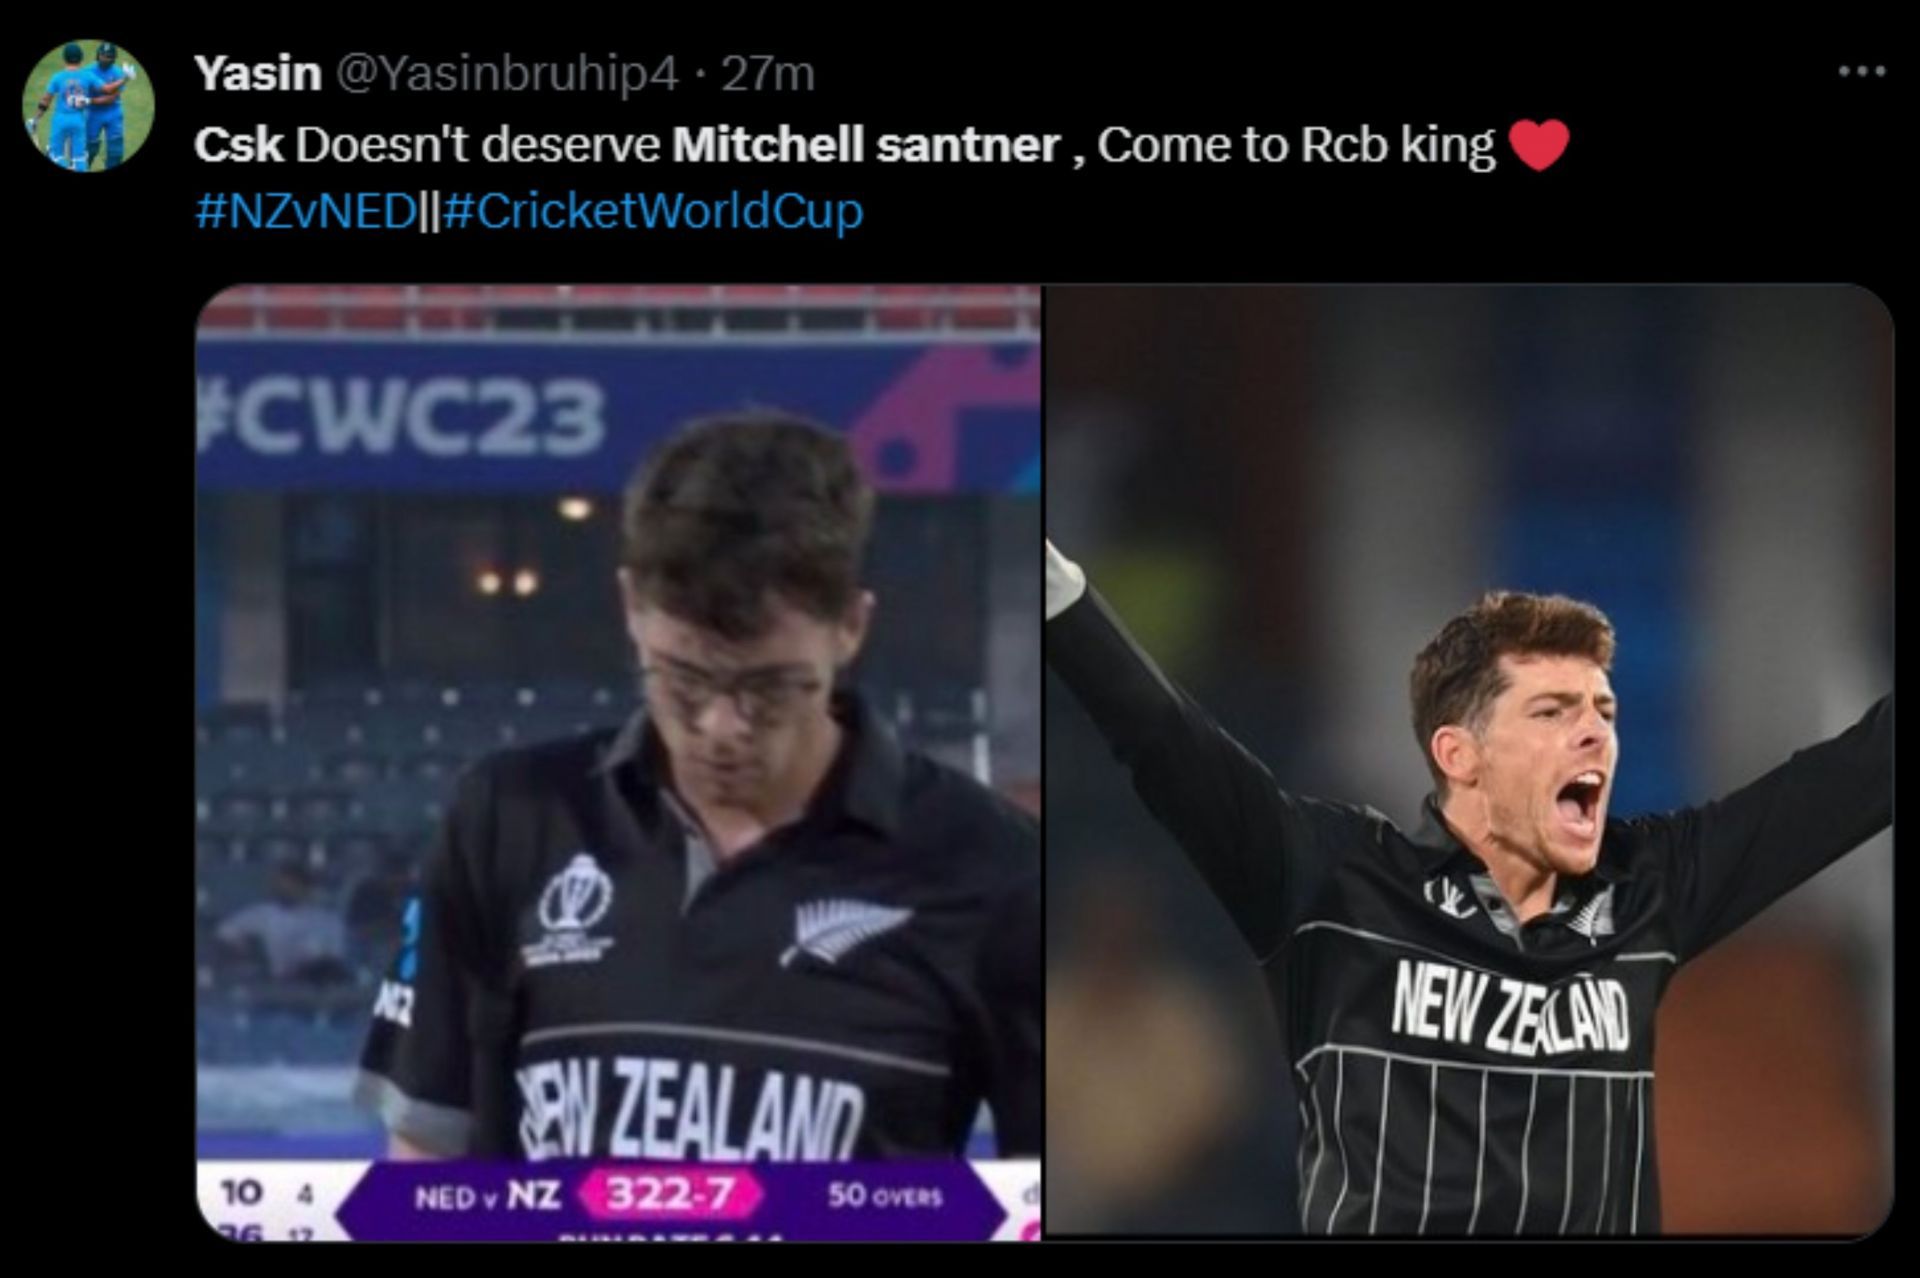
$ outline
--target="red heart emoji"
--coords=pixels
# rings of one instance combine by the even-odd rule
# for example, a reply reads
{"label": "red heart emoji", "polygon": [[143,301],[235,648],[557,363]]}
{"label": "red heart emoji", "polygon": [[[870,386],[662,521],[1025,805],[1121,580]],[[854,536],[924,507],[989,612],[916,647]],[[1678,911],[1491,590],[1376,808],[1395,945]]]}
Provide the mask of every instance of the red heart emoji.
{"label": "red heart emoji", "polygon": [[1558,120],[1550,120],[1537,124],[1529,119],[1514,123],[1509,133],[1510,144],[1522,162],[1537,171],[1544,171],[1559,159],[1568,145],[1570,134],[1566,125]]}

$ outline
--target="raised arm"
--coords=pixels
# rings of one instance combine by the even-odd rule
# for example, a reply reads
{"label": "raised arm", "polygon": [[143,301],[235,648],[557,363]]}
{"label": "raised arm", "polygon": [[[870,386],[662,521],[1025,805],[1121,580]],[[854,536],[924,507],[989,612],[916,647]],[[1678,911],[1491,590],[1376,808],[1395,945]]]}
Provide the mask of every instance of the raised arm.
{"label": "raised arm", "polygon": [[1672,856],[1673,916],[1684,961],[1710,947],[1812,876],[1889,825],[1892,817],[1894,702],[1889,693],[1840,735],[1799,751],[1768,773],[1724,798],[1699,807],[1633,822],[1662,840]]}
{"label": "raised arm", "polygon": [[1310,890],[1310,881],[1327,867],[1325,830],[1365,819],[1358,810],[1291,795],[1280,788],[1270,771],[1167,677],[1127,633],[1121,622],[1081,570],[1047,543],[1045,648],[1048,662],[1084,706],[1120,762],[1131,771],[1134,788],[1153,815],[1183,848],[1260,958],[1273,954]]}

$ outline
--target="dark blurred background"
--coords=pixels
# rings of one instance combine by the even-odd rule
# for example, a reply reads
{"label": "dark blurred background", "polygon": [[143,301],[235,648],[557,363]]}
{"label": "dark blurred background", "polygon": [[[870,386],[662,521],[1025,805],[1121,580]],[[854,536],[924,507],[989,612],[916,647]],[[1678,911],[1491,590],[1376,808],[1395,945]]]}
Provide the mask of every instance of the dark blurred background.
{"label": "dark blurred background", "polygon": [[[1709,800],[1855,720],[1892,683],[1892,481],[1891,318],[1875,297],[1854,288],[1193,288],[1049,288],[1046,299],[1047,535],[1084,566],[1145,646],[1292,790],[1371,805],[1408,824],[1428,786],[1406,699],[1412,656],[1439,625],[1492,586],[1567,593],[1599,604],[1617,627],[1622,762],[1613,802],[1619,815]],[[1078,705],[1052,676],[1045,689],[1049,976],[1048,1229],[1063,1232],[1286,1232],[1297,1228],[1294,1105],[1262,981],[1225,915],[1144,811]],[[1659,1021],[1657,1116],[1666,1226],[1672,1232],[1865,1232],[1891,1205],[1891,836],[1881,835],[1677,976]]]}

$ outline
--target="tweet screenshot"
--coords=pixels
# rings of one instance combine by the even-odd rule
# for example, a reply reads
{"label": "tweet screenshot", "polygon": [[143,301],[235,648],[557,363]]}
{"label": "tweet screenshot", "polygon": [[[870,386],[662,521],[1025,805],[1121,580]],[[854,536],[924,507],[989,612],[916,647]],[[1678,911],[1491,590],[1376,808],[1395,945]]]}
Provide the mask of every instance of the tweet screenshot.
{"label": "tweet screenshot", "polygon": [[[1401,52],[1200,24],[1188,38],[1057,39],[935,12],[906,19],[931,39],[862,40],[735,15],[690,37],[617,17],[578,23],[156,20],[21,36],[22,137],[10,154],[27,285],[21,465],[33,540],[69,544],[20,561],[42,598],[15,619],[61,666],[47,724],[74,757],[25,856],[27,917],[60,916],[61,973],[21,1011],[62,1048],[34,1062],[47,1143],[135,1169],[156,1236],[228,1243],[817,1242],[1892,1238],[1894,1229],[1893,702],[1897,103],[1913,70],[1883,38],[1753,53],[1553,42],[1534,30]],[[185,864],[184,653],[153,650],[184,581],[188,391],[193,419],[194,858]]]}

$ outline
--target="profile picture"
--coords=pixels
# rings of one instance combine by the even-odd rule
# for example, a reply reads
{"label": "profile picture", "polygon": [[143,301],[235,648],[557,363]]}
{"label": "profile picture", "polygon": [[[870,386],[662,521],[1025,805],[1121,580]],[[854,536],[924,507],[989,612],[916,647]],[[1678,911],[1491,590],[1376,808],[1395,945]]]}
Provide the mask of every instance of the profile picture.
{"label": "profile picture", "polygon": [[40,59],[23,92],[23,116],[30,141],[59,167],[78,172],[96,172],[116,168],[139,150],[150,131],[154,110],[153,88],[138,60],[110,40],[74,40],[53,49]]}

